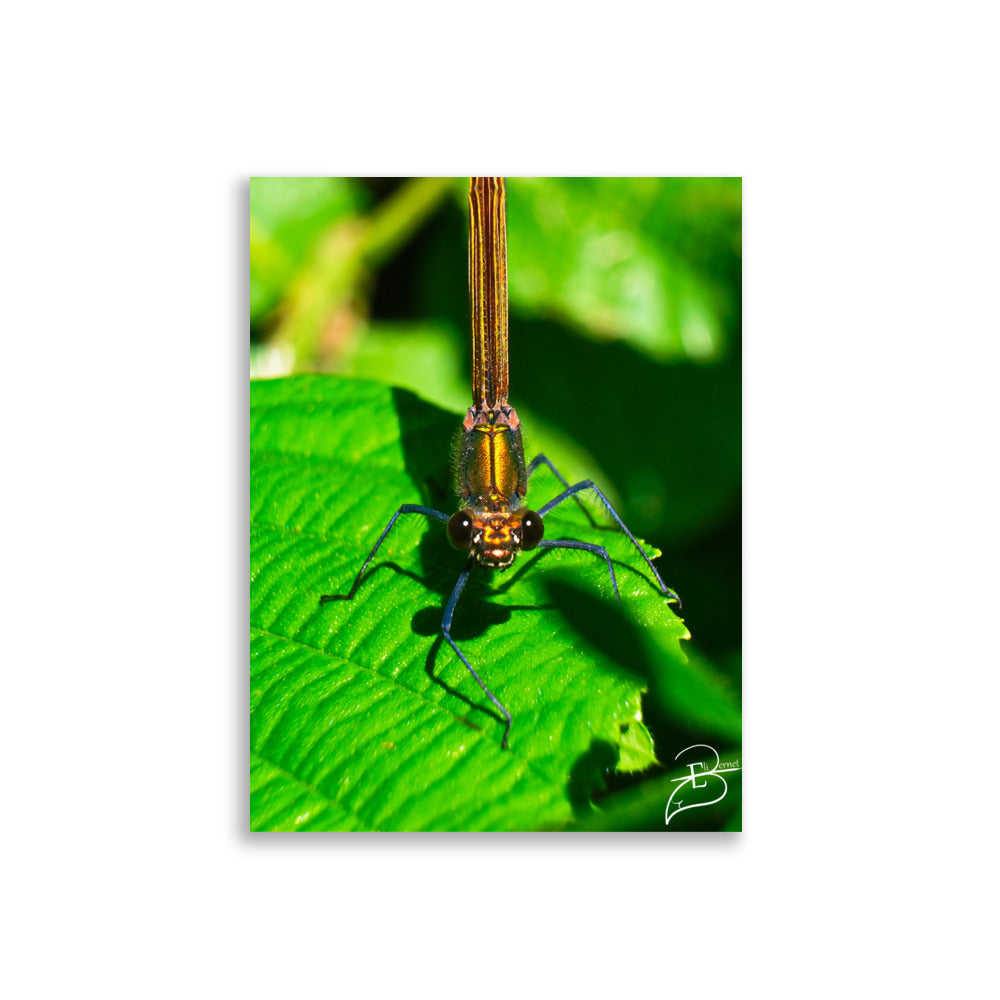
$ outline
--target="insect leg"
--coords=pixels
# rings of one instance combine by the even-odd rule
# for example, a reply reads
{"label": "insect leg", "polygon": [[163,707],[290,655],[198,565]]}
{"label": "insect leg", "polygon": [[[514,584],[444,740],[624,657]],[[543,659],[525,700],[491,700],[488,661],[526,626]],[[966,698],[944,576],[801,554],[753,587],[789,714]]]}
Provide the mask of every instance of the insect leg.
{"label": "insect leg", "polygon": [[600,499],[618,525],[641,555],[653,573],[663,593],[674,600],[680,608],[681,602],[677,594],[671,589],[666,586],[652,562],[623,521],[611,503],[603,493],[592,481],[588,479],[569,487],[537,511],[542,517],[553,508],[570,497],[586,489],[592,489]]}
{"label": "insect leg", "polygon": [[445,522],[449,521],[449,515],[421,505],[411,504],[404,504],[397,510],[388,523],[364,562],[347,595],[322,595],[319,603],[326,603],[333,600],[353,598],[359,584],[368,566],[379,548],[401,514],[418,513]]}
{"label": "insect leg", "polygon": [[542,464],[546,465],[563,485],[564,487],[568,488],[570,483],[563,477],[551,462],[544,454],[540,453],[532,460],[527,469],[527,474],[529,478],[536,468]]}
{"label": "insect leg", "polygon": [[[553,464],[543,453],[539,453],[531,462],[527,469],[527,474],[529,481],[533,472],[542,464],[546,465],[564,487],[569,489],[569,483],[556,468]],[[591,525],[598,528],[598,525],[593,516],[589,508],[581,501],[579,497],[575,497],[577,504],[586,515]]]}
{"label": "insect leg", "polygon": [[585,550],[603,557],[607,564],[614,592],[620,605],[621,600],[615,575],[610,557],[606,549],[598,545],[574,540],[543,540],[538,543],[538,548],[561,548]]}
{"label": "insect leg", "polygon": [[441,626],[442,634],[468,670],[482,689],[506,719],[506,726],[501,745],[502,749],[507,749],[507,741],[513,719],[510,714],[493,694],[475,671],[450,635],[450,631],[453,614],[459,598],[469,577],[472,566],[471,560],[458,579],[447,604]]}

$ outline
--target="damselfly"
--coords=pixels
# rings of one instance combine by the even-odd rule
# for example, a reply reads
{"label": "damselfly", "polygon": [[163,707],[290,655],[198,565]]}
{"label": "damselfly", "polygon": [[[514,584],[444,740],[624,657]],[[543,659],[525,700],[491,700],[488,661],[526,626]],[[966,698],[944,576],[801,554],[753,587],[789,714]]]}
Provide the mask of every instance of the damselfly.
{"label": "damselfly", "polygon": [[[456,442],[456,491],[463,507],[452,515],[422,505],[405,503],[395,512],[377,540],[347,595],[323,595],[321,602],[352,598],[378,549],[401,515],[420,514],[445,523],[451,545],[470,554],[445,606],[441,627],[443,636],[493,704],[507,720],[501,746],[506,750],[513,717],[488,688],[450,634],[456,605],[475,566],[504,570],[512,565],[520,551],[559,548],[585,550],[605,559],[616,598],[621,599],[611,559],[604,546],[570,539],[544,539],[544,517],[553,508],[585,490],[593,491],[648,565],[663,594],[680,604],[677,595],[665,585],[653,564],[603,492],[589,478],[571,486],[543,453],[526,465],[518,416],[508,401],[508,339],[505,186],[502,178],[471,178],[469,188],[469,289],[472,321],[473,359],[473,405],[469,408]],[[566,489],[536,511],[524,506],[531,475],[540,465],[546,465]]]}

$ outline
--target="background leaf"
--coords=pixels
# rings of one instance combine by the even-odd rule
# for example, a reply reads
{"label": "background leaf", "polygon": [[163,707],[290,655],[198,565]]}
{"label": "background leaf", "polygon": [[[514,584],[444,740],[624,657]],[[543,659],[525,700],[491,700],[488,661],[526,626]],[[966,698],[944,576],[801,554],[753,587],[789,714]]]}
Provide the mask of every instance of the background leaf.
{"label": "background leaf", "polygon": [[[452,634],[514,719],[509,752],[499,749],[504,725],[472,678],[439,636],[441,609],[465,561],[447,546],[442,525],[418,516],[402,517],[352,600],[319,605],[321,593],[346,593],[378,533],[401,503],[421,501],[451,511],[447,481],[448,445],[461,419],[401,391],[362,381],[309,376],[251,384],[251,594],[252,828],[257,829],[558,829],[589,813],[606,773],[620,761],[629,770],[653,763],[650,740],[641,725],[641,694],[657,671],[682,656],[678,643],[687,631],[653,584],[637,553],[618,531],[594,527],[575,503],[564,503],[546,518],[546,537],[598,538],[616,561],[624,607],[616,605],[604,563],[585,551],[524,552],[508,574],[474,574],[458,606]],[[546,471],[537,472],[531,490],[544,500],[560,489]],[[589,632],[581,633],[566,601],[584,598]],[[661,652],[643,651],[641,636],[651,629],[660,634]]]}
{"label": "background leaf", "polygon": [[280,303],[303,261],[307,260],[318,242],[331,225],[360,211],[371,201],[363,185],[349,178],[307,177],[303,178],[264,177],[254,179],[250,187],[250,318],[253,325]]}
{"label": "background leaf", "polygon": [[510,257],[510,293],[512,306],[526,314],[566,321],[597,339],[625,339],[640,351],[660,360],[687,359],[702,361],[717,357],[724,348],[725,289],[717,288],[711,278],[692,267],[663,235],[679,228],[645,224],[646,217],[655,210],[661,217],[676,188],[659,178],[517,178],[508,205],[508,242],[519,250]]}
{"label": "background leaf", "polygon": [[[580,820],[580,829],[590,831],[627,831],[640,830],[656,832],[664,830],[666,806],[679,781],[690,778],[692,772],[686,767],[679,766],[672,760],[667,760],[661,772],[641,784],[606,797],[599,808]],[[720,772],[729,788],[719,802],[682,810],[670,818],[669,830],[676,832],[714,831],[739,832],[742,828],[742,758],[736,753],[720,754]],[[700,790],[687,787],[679,794],[693,801],[710,799],[717,796],[720,790],[715,779],[701,779],[711,781],[710,787]],[[705,759],[711,762],[711,756],[706,754]]]}

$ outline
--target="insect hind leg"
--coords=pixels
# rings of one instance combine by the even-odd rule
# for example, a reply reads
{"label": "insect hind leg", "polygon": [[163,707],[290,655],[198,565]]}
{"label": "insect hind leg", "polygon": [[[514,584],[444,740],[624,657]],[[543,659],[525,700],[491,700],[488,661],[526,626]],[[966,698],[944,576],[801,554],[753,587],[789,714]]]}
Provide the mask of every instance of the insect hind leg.
{"label": "insect hind leg", "polygon": [[569,487],[538,510],[538,514],[543,517],[556,506],[586,489],[592,489],[607,509],[619,527],[640,554],[652,572],[662,592],[677,603],[678,607],[682,607],[680,599],[676,593],[664,583],[653,563],[628,528],[609,500],[600,489],[591,480],[587,479]]}
{"label": "insect hind leg", "polygon": [[543,540],[538,544],[538,548],[561,548],[583,550],[588,551],[601,556],[605,559],[616,598],[621,605],[621,600],[616,578],[610,556],[605,548],[596,544],[573,540]]}

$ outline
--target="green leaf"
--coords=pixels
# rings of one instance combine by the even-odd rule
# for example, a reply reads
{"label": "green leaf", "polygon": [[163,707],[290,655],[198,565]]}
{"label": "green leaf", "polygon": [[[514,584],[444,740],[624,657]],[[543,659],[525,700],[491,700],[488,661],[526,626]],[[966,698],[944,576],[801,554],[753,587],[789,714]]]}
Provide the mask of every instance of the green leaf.
{"label": "green leaf", "polygon": [[643,218],[655,209],[662,214],[661,201],[670,204],[675,181],[668,178],[522,178],[509,181],[508,211],[509,283],[511,311],[561,320],[594,337],[628,341],[633,347],[658,360],[712,360],[721,353],[724,341],[724,314],[728,304],[716,283],[694,267],[671,244],[660,226],[643,226]]}
{"label": "green leaf", "polygon": [[740,743],[742,736],[742,713],[737,693],[731,681],[698,653],[688,647],[683,654],[662,642],[658,636],[651,634],[645,640],[658,648],[663,657],[670,660],[670,668],[658,674],[651,693],[666,714],[682,722],[689,728],[704,734],[722,738],[726,742]]}
{"label": "green leaf", "polygon": [[652,737],[647,728],[640,720],[636,719],[623,731],[621,743],[621,751],[617,769],[624,773],[642,771],[656,763],[656,760]]}
{"label": "green leaf", "polygon": [[[440,635],[441,614],[465,560],[447,545],[442,524],[417,515],[401,516],[351,599],[320,604],[321,594],[346,594],[379,533],[402,503],[424,503],[449,512],[456,506],[448,488],[448,447],[461,418],[425,403],[408,392],[368,382],[324,375],[251,383],[251,827],[256,830],[522,830],[566,828],[592,812],[591,798],[609,768],[635,769],[654,762],[652,742],[641,721],[641,695],[676,659],[687,630],[655,587],[647,567],[621,532],[597,525],[571,500],[546,516],[546,537],[591,540],[606,546],[614,561],[623,603],[616,605],[605,561],[579,549],[525,552],[506,574],[475,571],[457,607],[451,633],[480,675],[513,716],[509,751],[500,750],[503,720]],[[531,500],[538,507],[561,489],[547,469],[533,476]],[[642,638],[652,630],[659,638],[653,647]]]}

